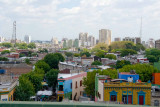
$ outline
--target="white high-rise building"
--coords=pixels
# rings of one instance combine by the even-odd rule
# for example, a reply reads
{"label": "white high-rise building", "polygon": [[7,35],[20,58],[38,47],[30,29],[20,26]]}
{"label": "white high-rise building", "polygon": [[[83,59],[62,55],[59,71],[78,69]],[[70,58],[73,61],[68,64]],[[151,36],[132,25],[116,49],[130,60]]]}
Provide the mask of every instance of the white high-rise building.
{"label": "white high-rise building", "polygon": [[58,43],[58,39],[56,38],[52,38],[51,41],[54,45],[57,45]]}
{"label": "white high-rise building", "polygon": [[95,44],[95,37],[90,35],[88,38],[88,46],[89,46],[93,47]]}
{"label": "white high-rise building", "polygon": [[0,43],[4,42],[5,40],[5,38],[1,36],[0,37]]}
{"label": "white high-rise building", "polygon": [[24,40],[28,45],[31,41],[31,36],[25,35]]}
{"label": "white high-rise building", "polygon": [[108,45],[112,44],[111,43],[111,30],[107,29],[102,29],[100,30],[99,31],[99,43],[104,43]]}

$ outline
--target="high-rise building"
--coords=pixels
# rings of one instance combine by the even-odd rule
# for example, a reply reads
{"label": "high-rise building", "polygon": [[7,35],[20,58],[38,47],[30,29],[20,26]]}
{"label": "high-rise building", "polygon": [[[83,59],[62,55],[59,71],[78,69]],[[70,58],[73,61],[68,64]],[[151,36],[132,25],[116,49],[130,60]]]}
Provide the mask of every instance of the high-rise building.
{"label": "high-rise building", "polygon": [[160,50],[160,39],[158,40],[156,40],[155,43],[155,48]]}
{"label": "high-rise building", "polygon": [[148,48],[155,48],[155,42],[153,38],[150,38],[148,42]]}
{"label": "high-rise building", "polygon": [[4,42],[5,40],[5,38],[1,36],[0,37],[0,43]]}
{"label": "high-rise building", "polygon": [[81,41],[80,45],[81,43],[81,46],[88,46],[88,33],[79,33],[79,40]]}
{"label": "high-rise building", "polygon": [[55,45],[59,44],[58,43],[58,39],[57,38],[53,38],[52,36],[51,42]]}
{"label": "high-rise building", "polygon": [[127,37],[123,38],[123,41],[132,41],[134,44],[141,43],[141,38],[139,37]]}
{"label": "high-rise building", "polygon": [[89,46],[93,47],[95,44],[95,37],[91,35],[88,37],[88,46]]}
{"label": "high-rise building", "polygon": [[122,38],[118,37],[113,40],[115,41],[121,41],[121,39]]}
{"label": "high-rise building", "polygon": [[24,40],[28,45],[31,41],[31,36],[25,35]]}
{"label": "high-rise building", "polygon": [[111,43],[111,30],[107,29],[102,29],[100,30],[99,31],[99,43],[104,43],[108,45],[112,44]]}

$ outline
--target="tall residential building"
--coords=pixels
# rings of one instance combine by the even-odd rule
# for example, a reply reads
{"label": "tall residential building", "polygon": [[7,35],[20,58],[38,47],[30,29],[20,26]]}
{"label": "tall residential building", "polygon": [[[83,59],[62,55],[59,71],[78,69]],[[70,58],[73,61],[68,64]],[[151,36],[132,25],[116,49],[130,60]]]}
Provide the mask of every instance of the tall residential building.
{"label": "tall residential building", "polygon": [[89,46],[93,47],[95,44],[95,37],[91,35],[88,37],[88,46]]}
{"label": "tall residential building", "polygon": [[31,36],[25,35],[24,40],[28,45],[31,41]]}
{"label": "tall residential building", "polygon": [[160,50],[160,39],[158,40],[156,40],[155,43],[155,48]]}
{"label": "tall residential building", "polygon": [[148,48],[155,48],[155,40],[152,38],[150,38],[148,42]]}
{"label": "tall residential building", "polygon": [[79,33],[79,40],[81,41],[80,45],[81,43],[81,46],[88,46],[88,33]]}
{"label": "tall residential building", "polygon": [[141,43],[141,38],[139,37],[127,37],[123,38],[123,41],[132,41],[134,44]]}
{"label": "tall residential building", "polygon": [[99,31],[99,43],[104,43],[108,45],[112,44],[111,43],[111,30],[107,29],[102,29],[100,30]]}
{"label": "tall residential building", "polygon": [[53,38],[52,36],[51,42],[55,45],[59,44],[58,43],[58,39],[57,38]]}
{"label": "tall residential building", "polygon": [[115,41],[121,41],[121,39],[122,38],[118,37],[113,40]]}
{"label": "tall residential building", "polygon": [[0,37],[0,43],[4,42],[5,40],[5,38],[1,36]]}

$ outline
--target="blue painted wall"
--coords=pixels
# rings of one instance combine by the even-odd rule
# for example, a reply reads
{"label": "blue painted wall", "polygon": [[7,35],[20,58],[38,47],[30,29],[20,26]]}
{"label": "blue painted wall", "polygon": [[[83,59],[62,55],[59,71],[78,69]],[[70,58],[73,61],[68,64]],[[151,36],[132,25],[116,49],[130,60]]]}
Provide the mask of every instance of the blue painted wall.
{"label": "blue painted wall", "polygon": [[[72,79],[64,81],[64,93],[72,92],[71,83],[72,83]],[[73,86],[73,85],[72,84],[72,86]]]}
{"label": "blue painted wall", "polygon": [[139,75],[137,74],[133,75],[132,73],[132,75],[128,74],[120,74],[119,72],[118,77],[119,79],[123,79],[127,80],[129,76],[130,77],[133,77],[133,81],[135,81],[139,80]]}

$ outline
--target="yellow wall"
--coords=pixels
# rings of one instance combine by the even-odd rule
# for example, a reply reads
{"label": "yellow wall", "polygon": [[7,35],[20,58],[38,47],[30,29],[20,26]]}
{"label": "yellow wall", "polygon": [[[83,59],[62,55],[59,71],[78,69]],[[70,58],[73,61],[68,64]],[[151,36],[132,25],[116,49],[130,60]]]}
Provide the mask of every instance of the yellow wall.
{"label": "yellow wall", "polygon": [[[122,95],[128,94],[127,93],[123,93],[123,91],[127,91],[125,92],[129,91],[127,92],[131,91],[133,93],[128,93],[129,96],[130,95],[134,96],[132,98],[132,103],[134,104],[138,104],[138,92],[142,91],[146,93],[145,96],[145,105],[151,105],[151,84],[147,83],[147,85],[145,86],[142,85],[142,87],[139,87],[140,85],[137,87],[137,83],[136,85],[133,83],[129,83],[128,85],[124,85],[127,83],[122,83],[115,85],[114,83],[113,86],[110,82],[109,84],[105,83],[103,84],[105,84],[104,89],[104,101],[110,101],[110,92],[114,91],[113,90],[117,92],[118,92],[117,95],[117,100],[118,102],[122,102]],[[130,87],[127,87],[128,86]]]}

